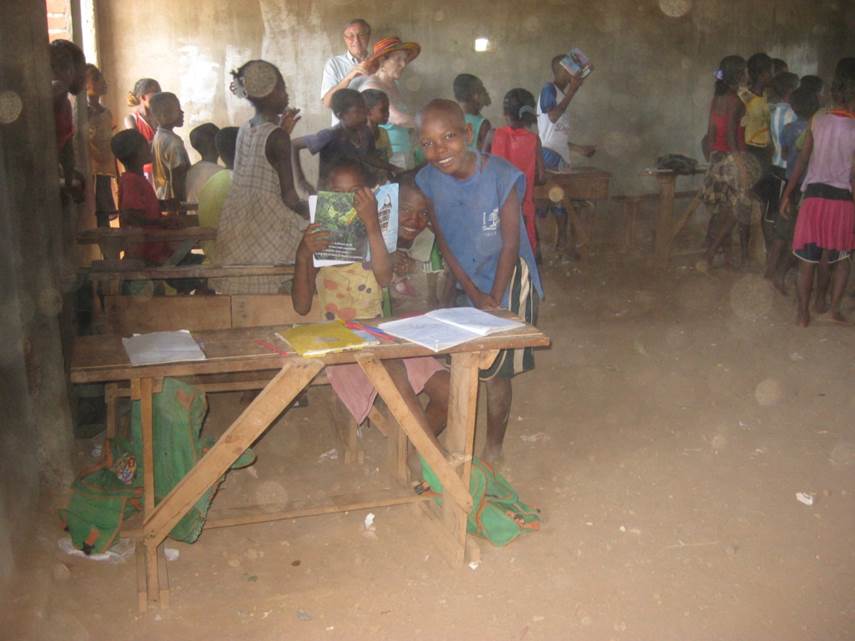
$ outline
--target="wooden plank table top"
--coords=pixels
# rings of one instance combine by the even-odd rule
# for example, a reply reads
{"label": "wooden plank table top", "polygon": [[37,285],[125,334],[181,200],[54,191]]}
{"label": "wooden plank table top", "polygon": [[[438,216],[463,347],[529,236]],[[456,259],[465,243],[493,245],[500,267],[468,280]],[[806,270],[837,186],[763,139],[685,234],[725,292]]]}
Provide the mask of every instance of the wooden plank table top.
{"label": "wooden plank table top", "polygon": [[[259,345],[256,341],[261,340],[287,350],[288,346],[275,336],[291,326],[239,328],[192,332],[208,359],[203,361],[137,366],[130,365],[119,335],[98,335],[77,337],[73,343],[70,372],[72,383],[85,383],[128,380],[133,378],[179,376],[280,369],[288,359],[299,357],[279,355]],[[544,333],[532,326],[527,326],[479,338],[439,353],[444,354],[528,347],[547,347],[551,342]],[[355,363],[359,354],[370,352],[380,360],[438,355],[417,344],[397,340],[393,343],[383,343],[362,349],[331,353],[317,359],[326,364]]]}

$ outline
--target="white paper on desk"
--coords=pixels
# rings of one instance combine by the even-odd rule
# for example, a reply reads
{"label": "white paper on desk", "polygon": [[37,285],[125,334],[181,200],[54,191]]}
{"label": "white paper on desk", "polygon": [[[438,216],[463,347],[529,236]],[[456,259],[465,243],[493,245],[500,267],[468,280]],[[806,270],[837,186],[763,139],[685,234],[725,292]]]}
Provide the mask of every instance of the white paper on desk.
{"label": "white paper on desk", "polygon": [[206,360],[206,356],[188,330],[178,330],[138,334],[121,340],[132,366],[191,361],[201,361]]}
{"label": "white paper on desk", "polygon": [[518,321],[501,318],[474,308],[463,307],[435,310],[423,315],[380,324],[379,328],[391,335],[418,344],[434,351],[438,352],[492,333],[523,326],[525,324]]}

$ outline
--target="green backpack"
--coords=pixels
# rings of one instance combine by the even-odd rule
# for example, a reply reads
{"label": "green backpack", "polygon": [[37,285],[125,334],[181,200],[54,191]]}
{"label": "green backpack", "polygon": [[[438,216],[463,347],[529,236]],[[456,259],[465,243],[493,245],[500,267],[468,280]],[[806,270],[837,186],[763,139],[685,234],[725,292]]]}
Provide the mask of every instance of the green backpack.
{"label": "green backpack", "polygon": [[[516,491],[504,477],[495,473],[491,466],[473,457],[470,481],[470,491],[473,501],[473,508],[468,517],[467,524],[467,532],[486,539],[496,546],[506,545],[525,532],[540,530],[540,512],[520,500]],[[435,493],[442,494],[443,490],[439,480],[422,457],[420,457],[423,477]],[[442,498],[437,496],[436,503],[441,504]]]}
{"label": "green backpack", "polygon": [[[143,496],[143,454],[142,449],[140,403],[134,400],[131,413],[131,441],[118,437],[104,444],[104,459],[95,471],[84,472],[74,483],[68,508],[60,511],[60,516],[69,532],[74,546],[88,553],[102,553],[112,545],[125,519],[142,510]],[[206,396],[200,389],[176,379],[165,378],[161,392],[153,395],[153,445],[155,465],[155,503],[161,502],[213,444],[214,439],[200,436],[207,409]],[[214,484],[169,533],[172,539],[193,543],[201,533],[211,501],[219,484]],[[248,449],[232,467],[236,469],[253,463],[256,457]],[[133,461],[133,468],[120,469],[120,462]],[[125,484],[118,477],[126,473]]]}

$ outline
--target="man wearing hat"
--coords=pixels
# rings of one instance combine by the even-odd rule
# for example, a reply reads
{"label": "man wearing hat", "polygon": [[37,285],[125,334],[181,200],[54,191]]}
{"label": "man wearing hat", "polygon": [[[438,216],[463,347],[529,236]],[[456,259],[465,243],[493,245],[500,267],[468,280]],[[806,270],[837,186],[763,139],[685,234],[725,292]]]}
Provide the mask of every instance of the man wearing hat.
{"label": "man wearing hat", "polygon": [[[340,89],[348,88],[353,80],[360,76],[366,75],[367,71],[364,63],[372,53],[369,46],[371,34],[371,27],[363,18],[357,18],[350,21],[345,27],[343,35],[346,46],[346,53],[332,57],[326,62],[323,73],[321,93],[321,99],[325,107],[330,108],[333,94]],[[332,119],[333,126],[339,122],[333,114]]]}

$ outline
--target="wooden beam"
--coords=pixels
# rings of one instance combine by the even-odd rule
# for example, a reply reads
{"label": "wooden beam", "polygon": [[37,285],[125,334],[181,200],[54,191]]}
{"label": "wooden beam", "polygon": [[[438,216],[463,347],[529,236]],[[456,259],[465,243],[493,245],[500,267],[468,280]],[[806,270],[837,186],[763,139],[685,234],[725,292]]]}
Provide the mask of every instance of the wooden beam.
{"label": "wooden beam", "polygon": [[364,352],[357,355],[357,361],[398,423],[405,432],[416,449],[424,458],[441,482],[446,495],[451,497],[461,508],[468,512],[472,506],[472,500],[468,490],[443,454],[441,447],[427,424],[427,420],[417,398],[411,389],[401,390],[389,373],[385,365],[374,355],[369,352]]}
{"label": "wooden beam", "polygon": [[123,280],[149,280],[191,278],[211,278],[224,277],[292,275],[294,271],[294,265],[241,265],[229,266],[199,265],[150,267],[143,269],[139,269],[136,264],[124,261],[105,263],[101,261],[96,261],[91,265],[89,270],[83,270],[88,276],[89,280],[98,282],[111,280],[117,278]]}
{"label": "wooden beam", "polygon": [[418,495],[409,488],[395,489],[327,497],[318,501],[295,501],[285,507],[277,506],[259,507],[259,506],[212,510],[205,524],[205,529],[210,529],[269,522],[352,511],[358,511],[420,502],[430,500],[432,496]]}
{"label": "wooden beam", "polygon": [[153,512],[155,503],[154,461],[153,446],[153,382],[151,378],[146,377],[131,380],[131,398],[140,402],[140,414],[143,456],[144,492],[144,513],[147,517]]}
{"label": "wooden beam", "polygon": [[660,198],[656,229],[655,244],[655,263],[657,268],[662,269],[666,268],[669,262],[671,246],[673,239],[673,215],[675,190],[677,175],[672,173],[663,173],[655,175],[660,189]]}
{"label": "wooden beam", "polygon": [[[462,462],[453,473],[458,476],[459,481],[468,491],[470,483],[472,459],[474,448],[474,437],[477,408],[478,378],[478,365],[484,358],[484,353],[459,353],[452,356],[448,422],[446,430],[445,441],[449,457],[453,457]],[[460,565],[464,564],[467,535],[467,520],[471,507],[465,510],[449,501],[443,501],[442,510],[443,523],[455,542],[455,557],[451,559],[453,564]]]}
{"label": "wooden beam", "polygon": [[322,361],[297,358],[287,359],[282,369],[249,405],[196,465],[172,490],[144,521],[144,534],[147,545],[158,544],[163,541],[171,530],[199,499],[229,468],[254,441],[261,435],[323,367]]}
{"label": "wooden beam", "polygon": [[[432,495],[417,495],[408,487],[395,488],[329,496],[316,500],[296,500],[280,505],[258,505],[227,508],[211,508],[204,524],[204,529],[213,529],[244,525],[256,524],[353,511],[358,511],[428,501],[432,499]],[[120,531],[123,538],[140,539],[145,535],[141,526],[129,524]]]}

